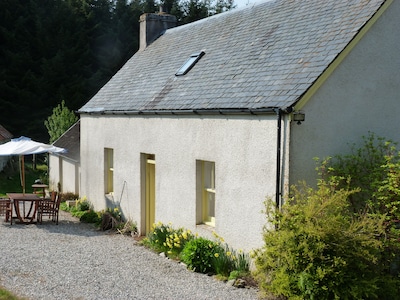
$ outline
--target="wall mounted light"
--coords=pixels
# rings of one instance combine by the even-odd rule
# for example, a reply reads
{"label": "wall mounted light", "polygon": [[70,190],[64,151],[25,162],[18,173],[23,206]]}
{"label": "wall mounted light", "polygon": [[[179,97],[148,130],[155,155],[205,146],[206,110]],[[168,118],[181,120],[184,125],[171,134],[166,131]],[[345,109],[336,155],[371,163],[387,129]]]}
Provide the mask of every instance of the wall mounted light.
{"label": "wall mounted light", "polygon": [[301,111],[295,111],[297,112],[293,112],[293,121],[297,122],[298,126],[299,125],[305,120],[305,113]]}

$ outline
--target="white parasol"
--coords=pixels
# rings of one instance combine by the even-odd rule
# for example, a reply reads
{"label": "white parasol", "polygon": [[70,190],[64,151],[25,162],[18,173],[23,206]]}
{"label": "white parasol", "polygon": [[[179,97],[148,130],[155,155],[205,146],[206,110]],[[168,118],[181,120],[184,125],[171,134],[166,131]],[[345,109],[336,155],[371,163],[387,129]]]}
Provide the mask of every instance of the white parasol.
{"label": "white parasol", "polygon": [[65,153],[66,149],[34,141],[27,137],[22,136],[14,139],[4,144],[0,144],[0,156],[4,156],[19,155],[21,158],[21,184],[23,189],[23,193],[25,193],[25,182],[24,159],[24,155],[36,154],[45,153]]}

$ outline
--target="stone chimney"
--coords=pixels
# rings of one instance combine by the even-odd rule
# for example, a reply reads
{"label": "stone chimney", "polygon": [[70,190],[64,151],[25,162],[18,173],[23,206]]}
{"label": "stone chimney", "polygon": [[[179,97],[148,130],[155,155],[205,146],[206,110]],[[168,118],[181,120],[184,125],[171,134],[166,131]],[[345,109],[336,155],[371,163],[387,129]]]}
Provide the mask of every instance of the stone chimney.
{"label": "stone chimney", "polygon": [[144,49],[150,44],[154,41],[168,29],[177,26],[177,20],[175,16],[167,14],[168,13],[163,12],[160,6],[160,13],[146,13],[140,16],[140,46],[139,51]]}

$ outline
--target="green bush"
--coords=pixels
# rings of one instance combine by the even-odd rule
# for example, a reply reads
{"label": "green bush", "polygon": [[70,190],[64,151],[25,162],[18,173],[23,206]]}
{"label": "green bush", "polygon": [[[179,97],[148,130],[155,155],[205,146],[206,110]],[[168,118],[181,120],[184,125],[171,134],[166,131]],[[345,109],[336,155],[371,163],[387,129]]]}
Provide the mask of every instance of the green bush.
{"label": "green bush", "polygon": [[174,229],[170,224],[166,225],[159,222],[160,223],[154,224],[150,232],[147,236],[143,243],[154,250],[158,252],[164,252],[168,256],[173,258],[177,258],[181,252],[187,242],[193,239],[194,237],[190,230],[186,230],[182,228]]}
{"label": "green bush", "polygon": [[214,256],[214,264],[215,272],[225,278],[232,277],[231,274],[232,272],[236,272],[236,274],[242,274],[249,273],[249,269],[250,259],[249,255],[241,250],[237,251],[228,246],[224,241],[225,240],[214,232],[213,235],[214,235],[219,246],[216,249],[217,252]]}
{"label": "green bush", "polygon": [[[323,160],[318,168],[318,170],[323,179],[330,182],[336,181],[339,187],[343,187],[348,184],[351,189],[360,189],[358,193],[354,194],[349,197],[351,207],[356,213],[368,206],[370,212],[387,215],[387,220],[400,219],[400,154],[396,147],[396,143],[381,137],[376,137],[372,132],[368,135],[363,137],[363,144],[358,148],[352,144],[350,154],[340,155]],[[341,179],[350,179],[345,181]]]}
{"label": "green bush", "polygon": [[379,287],[379,282],[382,278],[382,269],[380,262],[383,246],[383,239],[378,238],[384,236],[383,218],[362,213],[354,214],[349,208],[348,198],[355,194],[358,190],[340,189],[335,189],[335,183],[320,180],[317,190],[304,185],[294,189],[291,198],[287,200],[281,211],[275,210],[272,201],[267,201],[266,208],[266,213],[271,226],[265,228],[264,236],[265,246],[257,253],[255,262],[257,268],[255,275],[260,285],[260,289],[267,295],[283,296],[289,299],[368,299],[377,298],[380,292]]}
{"label": "green bush", "polygon": [[99,216],[99,214],[92,210],[88,210],[83,212],[82,213],[80,217],[80,221],[86,223],[93,223],[98,224],[100,221],[101,220]]}
{"label": "green bush", "polygon": [[[397,281],[400,274],[400,161],[400,153],[397,149],[397,144],[391,141],[381,137],[376,137],[372,132],[367,136],[363,137],[363,143],[358,149],[354,144],[351,148],[350,154],[344,155],[339,155],[322,161],[318,169],[324,180],[331,182],[337,182],[337,187],[343,187],[345,182],[341,179],[347,178],[349,186],[353,189],[358,188],[360,192],[349,196],[350,208],[356,213],[368,207],[368,214],[375,214],[385,218],[385,229],[386,233],[384,241],[384,250],[380,264],[384,267],[385,275],[397,276]],[[392,280],[384,279],[388,281]]]}
{"label": "green bush", "polygon": [[196,272],[203,273],[207,273],[216,274],[215,263],[216,259],[223,250],[218,243],[201,237],[194,239],[187,242],[180,255],[181,260],[188,266],[188,268]]}
{"label": "green bush", "polygon": [[224,243],[223,239],[214,233],[217,241],[213,241],[203,238],[195,237],[190,231],[182,228],[174,229],[170,224],[166,225],[160,222],[153,225],[150,232],[142,242],[146,246],[158,252],[163,252],[169,257],[176,259],[180,259],[187,265],[189,269],[202,273],[209,273],[221,275],[220,279],[226,279],[230,276],[232,272],[237,271],[232,277],[239,276],[237,274],[249,276],[249,264],[250,260],[249,255],[241,251],[236,251],[232,249]]}

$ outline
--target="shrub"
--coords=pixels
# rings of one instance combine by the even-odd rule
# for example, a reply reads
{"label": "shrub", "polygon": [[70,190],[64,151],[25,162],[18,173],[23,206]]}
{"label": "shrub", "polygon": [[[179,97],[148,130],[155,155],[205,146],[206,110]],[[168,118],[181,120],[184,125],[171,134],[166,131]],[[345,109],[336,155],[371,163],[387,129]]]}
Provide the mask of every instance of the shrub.
{"label": "shrub", "polygon": [[[400,220],[400,155],[394,142],[385,139],[381,137],[376,137],[373,133],[363,137],[363,144],[358,148],[352,144],[350,154],[337,156],[323,160],[318,169],[319,172],[323,179],[330,182],[336,181],[341,188],[348,184],[351,189],[359,189],[359,193],[355,193],[349,197],[351,206],[350,207],[353,211],[358,212],[367,206],[372,213],[386,214],[389,220],[394,219]],[[341,179],[350,179],[345,181]]]}
{"label": "shrub", "polygon": [[74,200],[79,199],[79,195],[76,194],[71,192],[66,192],[68,193],[62,193],[62,200],[65,201],[70,200]]}
{"label": "shrub", "polygon": [[229,273],[236,271],[242,274],[249,272],[249,265],[250,259],[249,255],[241,250],[237,251],[228,246],[224,241],[225,240],[214,232],[213,234],[216,238],[216,242],[218,243],[219,247],[216,248],[218,254],[213,256],[215,256],[214,261],[214,267],[217,274],[221,275],[226,278],[231,277]]}
{"label": "shrub", "polygon": [[80,221],[86,223],[99,223],[100,219],[99,214],[92,210],[86,210],[88,211],[83,211],[80,217]]}
{"label": "shrub", "polygon": [[339,187],[343,187],[344,183],[343,178],[349,178],[348,185],[353,189],[358,188],[361,192],[353,194],[349,197],[350,207],[354,212],[358,212],[368,207],[368,213],[384,217],[386,220],[385,224],[386,238],[383,240],[385,249],[380,264],[385,268],[385,273],[396,276],[400,276],[400,202],[400,153],[397,149],[397,144],[391,141],[381,137],[376,137],[372,132],[368,136],[363,136],[363,143],[358,149],[354,144],[351,148],[350,154],[344,155],[338,155],[332,158],[327,159],[322,162],[318,169],[324,180],[331,182],[337,181]]}
{"label": "shrub", "polygon": [[99,219],[100,217],[99,223],[100,229],[104,231],[112,229],[116,229],[121,226],[123,224],[121,212],[120,212],[119,208],[115,207],[114,209],[108,208],[99,212]]}
{"label": "shrub", "polygon": [[193,239],[194,237],[190,230],[185,230],[182,228],[174,229],[170,224],[166,225],[160,222],[154,225],[144,241],[144,244],[158,252],[164,252],[168,256],[173,258],[177,258],[181,252],[187,242]]}
{"label": "shrub", "polygon": [[270,224],[276,225],[264,228],[264,236],[265,246],[257,253],[255,262],[257,268],[255,275],[259,282],[261,291],[268,295],[284,296],[290,299],[366,299],[376,297],[379,291],[378,283],[382,270],[379,264],[383,247],[383,240],[376,237],[384,236],[383,223],[383,218],[369,216],[365,213],[353,214],[349,209],[348,198],[358,190],[340,189],[334,189],[335,183],[321,180],[316,190],[304,185],[294,189],[291,198],[287,200],[281,211],[275,210],[272,201],[266,201],[266,213]]}
{"label": "shrub", "polygon": [[220,274],[220,278],[227,279],[231,272],[238,271],[235,275],[242,274],[249,275],[249,256],[242,251],[237,252],[224,243],[223,238],[214,233],[217,240],[213,241],[203,238],[197,238],[189,231],[182,228],[174,229],[170,224],[166,225],[160,222],[153,225],[150,232],[142,242],[146,246],[158,252],[164,252],[168,257],[181,259],[187,265],[189,269],[202,273]]}
{"label": "shrub", "polygon": [[223,250],[218,243],[201,237],[198,238],[193,239],[187,242],[180,255],[181,260],[188,266],[188,268],[196,272],[203,273],[209,273],[216,274],[215,264],[215,260]]}

